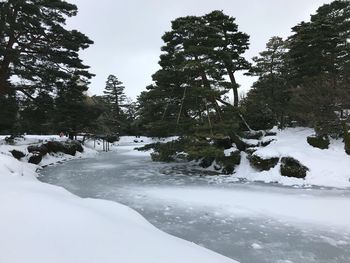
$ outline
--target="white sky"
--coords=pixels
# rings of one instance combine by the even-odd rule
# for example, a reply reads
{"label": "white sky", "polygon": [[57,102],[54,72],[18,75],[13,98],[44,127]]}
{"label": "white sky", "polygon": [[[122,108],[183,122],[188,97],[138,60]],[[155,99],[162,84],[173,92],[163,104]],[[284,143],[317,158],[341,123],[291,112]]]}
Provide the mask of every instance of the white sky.
{"label": "white sky", "polygon": [[[79,30],[89,36],[96,43],[81,54],[85,64],[91,66],[91,72],[97,75],[91,81],[90,94],[102,94],[107,76],[114,73],[125,85],[127,95],[135,99],[140,92],[152,82],[151,75],[157,71],[160,52],[160,48],[163,44],[161,37],[165,32],[170,30],[171,21],[181,16],[206,14],[213,10],[222,10],[228,15],[235,17],[240,30],[250,35],[250,48],[244,56],[249,59],[264,50],[266,43],[271,36],[276,36],[286,37],[290,35],[290,28],[302,21],[309,20],[311,14],[315,13],[316,9],[323,4],[331,2],[331,0],[122,0],[67,0],[78,6],[79,11],[78,16],[68,19],[68,26]],[[241,86],[241,90],[247,90],[255,79],[236,73],[237,79]]]}

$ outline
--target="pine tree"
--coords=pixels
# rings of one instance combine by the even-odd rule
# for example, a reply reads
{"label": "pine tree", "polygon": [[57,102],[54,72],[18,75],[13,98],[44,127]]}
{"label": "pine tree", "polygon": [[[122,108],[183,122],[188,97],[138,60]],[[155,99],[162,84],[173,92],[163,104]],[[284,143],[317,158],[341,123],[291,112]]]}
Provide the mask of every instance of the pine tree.
{"label": "pine tree", "polygon": [[292,79],[297,85],[302,82],[304,77],[308,78],[323,75],[330,79],[334,88],[336,88],[338,83],[350,78],[350,47],[349,43],[350,35],[350,2],[337,0],[329,4],[326,4],[320,7],[315,14],[311,16],[311,22],[303,22],[292,28],[294,33],[289,39],[291,75]]}
{"label": "pine tree", "polygon": [[55,101],[55,124],[57,132],[62,132],[68,133],[71,140],[79,132],[85,132],[87,127],[89,126],[89,123],[92,118],[87,110],[86,99],[87,83],[79,78],[79,76],[76,76],[62,87],[61,87],[58,93],[57,97]]}
{"label": "pine tree", "polygon": [[23,102],[20,112],[20,117],[19,121],[22,132],[33,134],[52,134],[57,132],[54,129],[53,116],[55,112],[54,105],[54,100],[53,96],[45,91],[41,91],[36,97],[34,102],[28,98]]}
{"label": "pine tree", "polygon": [[349,88],[350,80],[350,46],[349,42],[350,36],[350,1],[337,1],[322,6],[317,10],[316,14],[311,16],[311,22],[303,22],[292,29],[294,33],[289,39],[289,61],[290,81],[294,88],[293,91],[294,114],[299,121],[311,126],[315,128],[317,133],[322,136],[329,134],[333,135],[342,134],[342,128],[340,118],[345,110],[350,108],[350,92]]}
{"label": "pine tree", "polygon": [[108,113],[107,112],[108,121],[112,127],[111,129],[114,134],[120,133],[121,126],[122,126],[125,120],[125,117],[121,108],[125,106],[124,104],[126,100],[126,96],[124,92],[125,87],[121,81],[119,81],[117,77],[113,75],[109,75],[107,79],[105,88],[104,93],[104,98],[108,105],[109,103],[110,109]]}
{"label": "pine tree", "polygon": [[248,92],[247,97],[244,101],[245,115],[248,121],[251,125],[253,129],[267,129],[278,124],[282,127],[285,125],[286,112],[288,108],[288,102],[290,98],[289,90],[287,80],[288,71],[287,68],[287,47],[285,41],[279,37],[272,37],[266,45],[266,50],[259,53],[259,56],[253,57],[254,63],[249,72],[248,75],[258,76],[259,78],[253,85],[252,89]]}
{"label": "pine tree", "polygon": [[[215,11],[207,15],[198,17],[194,16],[180,17],[172,22],[172,30],[164,34],[163,38],[164,44],[159,64],[162,68],[153,75],[154,84],[148,87],[148,92],[142,94],[139,99],[141,110],[141,117],[156,134],[187,134],[204,132],[212,136],[222,125],[223,109],[219,102],[229,105],[225,100],[225,95],[233,88],[235,95],[235,105],[238,105],[238,95],[237,90],[238,86],[234,78],[235,71],[248,68],[249,64],[241,55],[248,47],[248,36],[238,30],[233,18],[225,15],[220,11]],[[220,133],[224,132],[221,127]]]}
{"label": "pine tree", "polygon": [[74,5],[62,0],[7,0],[0,2],[0,94],[9,94],[15,91],[19,91],[29,96],[35,96],[35,91],[41,88],[42,80],[49,77],[53,80],[49,85],[44,86],[47,91],[55,90],[57,83],[68,81],[73,78],[73,75],[78,75],[82,78],[90,78],[92,75],[87,71],[88,67],[84,65],[79,57],[78,51],[88,48],[93,43],[88,37],[76,30],[68,30],[64,28],[67,17],[71,17],[77,15],[77,7]]}

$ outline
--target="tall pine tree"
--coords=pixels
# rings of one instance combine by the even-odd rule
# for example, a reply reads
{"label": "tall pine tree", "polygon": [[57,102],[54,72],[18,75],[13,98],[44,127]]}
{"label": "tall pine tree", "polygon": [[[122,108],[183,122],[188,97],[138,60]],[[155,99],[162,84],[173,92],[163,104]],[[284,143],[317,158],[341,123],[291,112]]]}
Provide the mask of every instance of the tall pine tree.
{"label": "tall pine tree", "polygon": [[49,77],[53,79],[50,85],[46,85],[45,89],[49,91],[56,89],[56,84],[68,81],[73,78],[73,75],[78,75],[82,78],[89,78],[92,76],[88,71],[88,66],[84,65],[79,57],[78,51],[87,48],[93,43],[88,37],[76,30],[68,30],[64,28],[67,17],[71,17],[77,15],[77,7],[63,0],[7,0],[0,2],[0,94],[10,94],[15,91],[19,91],[29,96],[34,96],[43,79]]}

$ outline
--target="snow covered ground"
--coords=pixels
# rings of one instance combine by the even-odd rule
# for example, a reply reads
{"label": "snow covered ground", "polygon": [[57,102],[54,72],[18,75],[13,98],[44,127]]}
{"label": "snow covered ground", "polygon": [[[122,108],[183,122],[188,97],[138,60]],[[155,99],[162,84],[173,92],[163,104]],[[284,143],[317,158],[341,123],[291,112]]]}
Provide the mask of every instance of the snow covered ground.
{"label": "snow covered ground", "polygon": [[311,146],[307,143],[307,137],[314,134],[314,130],[307,128],[290,128],[281,131],[276,129],[277,135],[272,137],[266,137],[266,139],[276,139],[272,143],[265,147],[260,147],[254,154],[263,158],[280,157],[291,157],[299,161],[304,165],[309,168],[305,179],[290,178],[281,176],[280,171],[280,164],[267,171],[260,172],[251,167],[247,159],[247,155],[243,154],[242,162],[235,171],[237,172],[229,179],[234,180],[238,178],[245,179],[252,181],[259,181],[267,183],[272,183],[276,182],[285,185],[307,186],[309,185],[329,187],[350,188],[350,156],[345,153],[344,144],[341,140],[332,140],[329,149],[322,150]]}
{"label": "snow covered ground", "polygon": [[[15,145],[8,145],[1,143],[4,138],[0,138],[0,263],[81,262],[150,262],[154,263],[159,262],[236,262],[188,242],[166,234],[155,228],[133,210],[118,203],[87,198],[83,199],[71,194],[62,188],[41,183],[36,180],[38,166],[26,163],[26,156],[22,162],[13,158],[9,152],[14,149],[26,152],[27,144],[35,144],[50,140],[65,140],[56,136],[25,136],[24,140],[17,141]],[[183,188],[183,186],[168,188],[149,187],[146,189],[134,188],[133,196],[140,192],[152,200],[161,200],[179,205],[200,207],[220,210],[219,213],[257,218],[266,216],[300,224],[318,225],[322,228],[329,227],[338,234],[340,230],[350,232],[350,215],[345,208],[350,204],[348,196],[337,195],[325,197],[305,194],[268,193],[211,188],[201,189],[194,187]],[[279,174],[279,165],[269,171],[261,172],[254,170],[244,156],[234,175],[212,178],[213,182],[233,183],[243,179],[268,183],[275,182],[286,185],[306,186],[310,185],[345,188],[350,187],[350,157],[344,153],[342,141],[332,141],[329,150],[320,150],[307,144],[306,137],[313,133],[312,129],[300,128],[278,131],[276,136],[271,138],[277,139],[266,147],[257,149],[256,154],[262,157],[293,157],[310,169],[305,180],[283,177]],[[127,160],[127,156],[141,157],[150,154],[131,150],[137,146],[156,141],[149,138],[122,137],[120,141],[109,148],[113,150],[124,149],[120,154]],[[44,156],[41,166],[64,160],[96,156],[97,152],[102,150],[102,143],[91,141],[86,142],[85,152],[74,157],[62,154]],[[128,178],[136,176],[149,182],[153,167],[149,172],[141,168],[144,174],[134,173],[132,169],[126,174]],[[109,168],[100,163],[95,168],[96,177],[101,170],[117,169],[118,164],[108,162]],[[250,247],[260,252],[263,248],[260,243],[251,242]],[[77,180],[82,178],[72,174]]]}
{"label": "snow covered ground", "polygon": [[[18,161],[7,152],[12,149],[25,150],[28,142],[33,143],[45,140],[52,140],[51,136],[47,138],[33,136],[16,146],[0,145],[0,263],[47,263],[73,263],[82,262],[86,263],[113,262],[134,263],[139,262],[148,263],[217,262],[235,262],[235,261],[198,246],[194,244],[169,235],[155,228],[136,212],[129,208],[115,202],[92,199],[83,199],[71,194],[62,188],[42,183],[36,179],[38,166]],[[65,159],[69,157],[63,154],[47,157],[47,163]],[[88,156],[97,152],[84,148]],[[75,158],[87,156],[83,154]]]}

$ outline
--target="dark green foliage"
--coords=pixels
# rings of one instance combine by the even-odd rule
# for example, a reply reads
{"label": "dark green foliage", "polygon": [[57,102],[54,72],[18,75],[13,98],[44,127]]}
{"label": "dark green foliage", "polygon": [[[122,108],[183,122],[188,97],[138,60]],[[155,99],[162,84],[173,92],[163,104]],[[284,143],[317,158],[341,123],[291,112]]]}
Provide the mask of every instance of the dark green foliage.
{"label": "dark green foliage", "polygon": [[299,178],[305,178],[306,176],[307,171],[309,170],[306,166],[302,165],[299,161],[293,158],[289,157],[283,157],[281,160],[281,164],[280,171],[282,176],[292,177]]}
{"label": "dark green foliage", "polygon": [[93,43],[88,37],[76,30],[66,30],[64,27],[67,17],[71,17],[77,15],[77,7],[74,5],[62,0],[43,0],[39,1],[33,0],[9,0],[0,2],[0,94],[12,94],[15,90],[21,92],[28,96],[34,96],[35,90],[42,90],[51,91],[56,89],[63,83],[72,79],[73,75],[77,75],[82,78],[90,78],[92,75],[87,71],[88,67],[84,65],[79,57],[78,51],[88,48]]}
{"label": "dark green foliage", "polygon": [[18,108],[18,102],[14,93],[11,94],[3,95],[0,94],[0,134],[11,134],[15,131],[17,127],[15,127],[16,119]]}
{"label": "dark green foliage", "polygon": [[288,55],[289,57],[289,81],[293,89],[292,107],[291,111],[292,117],[302,125],[306,125],[315,128],[317,135],[322,136],[329,135],[338,137],[342,130],[340,116],[343,110],[349,108],[350,92],[349,88],[350,78],[350,47],[349,43],[350,33],[350,1],[337,1],[322,6],[317,10],[316,14],[311,16],[311,22],[303,22],[292,29],[294,33],[288,40],[290,50]]}
{"label": "dark green foliage", "polygon": [[284,126],[286,114],[287,106],[290,96],[286,80],[287,70],[286,60],[287,52],[286,42],[280,37],[272,37],[266,45],[266,50],[260,53],[258,57],[253,57],[254,64],[248,74],[260,77],[253,85],[252,89],[248,92],[247,96],[242,103],[246,119],[253,129],[262,130],[271,129],[273,126],[278,124]]}
{"label": "dark green foliage", "polygon": [[326,136],[310,136],[306,138],[308,143],[309,144],[314,147],[322,149],[328,149],[330,142],[328,137]]}
{"label": "dark green foliage", "polygon": [[90,132],[96,130],[96,121],[101,114],[102,113],[100,107],[94,103],[89,101],[88,97],[85,94],[87,88],[87,84],[80,79],[76,77],[67,83],[67,85],[61,88],[55,101],[55,130],[59,132],[63,131],[71,135],[74,135],[80,132]]}
{"label": "dark green foliage", "polygon": [[333,80],[332,87],[337,86],[337,82],[349,79],[350,51],[350,46],[347,41],[350,37],[350,19],[350,2],[337,0],[327,4],[323,5],[317,10],[316,14],[312,15],[310,22],[303,22],[292,28],[294,33],[288,40],[290,49],[289,56],[290,57],[289,64],[291,71],[291,76],[295,82],[299,84],[303,82],[304,77],[312,77],[322,75],[326,75],[327,78]]}
{"label": "dark green foliage", "polygon": [[345,151],[349,156],[350,154],[350,137],[349,130],[345,122],[343,122],[344,140],[344,145]]}
{"label": "dark green foliage", "polygon": [[[236,71],[249,68],[249,63],[241,56],[248,47],[248,35],[238,31],[238,27],[235,23],[234,18],[228,16],[219,11],[214,11],[204,16],[191,16],[178,18],[172,22],[172,30],[164,34],[163,39],[165,44],[162,48],[163,53],[160,57],[160,63],[161,69],[153,75],[154,84],[147,87],[148,92],[143,92],[138,99],[140,107],[140,119],[143,127],[149,136],[190,135],[197,135],[209,137],[220,135],[228,136],[228,131],[238,128],[237,113],[233,114],[232,106],[226,102],[224,95],[233,89],[235,100],[235,105],[238,105],[237,84],[234,77]],[[225,106],[219,106],[220,101]]]}
{"label": "dark green foliage", "polygon": [[48,134],[57,133],[54,129],[54,120],[53,116],[55,113],[55,105],[53,96],[44,91],[39,93],[35,100],[28,99],[23,102],[22,110],[20,112],[20,126],[21,131],[31,134]]}
{"label": "dark green foliage", "polygon": [[178,153],[186,152],[185,151],[185,149],[187,145],[190,140],[189,138],[179,138],[181,139],[171,141],[166,143],[158,143],[147,146],[142,149],[144,150],[149,149],[151,146],[154,150],[154,151],[151,155],[153,161],[166,162],[171,162],[176,160],[177,158]]}
{"label": "dark green foliage", "polygon": [[214,141],[214,146],[218,148],[229,149],[231,148],[233,144],[231,138],[229,137],[225,137],[221,138],[215,138]]}
{"label": "dark green foliage", "polygon": [[106,110],[104,114],[105,118],[105,124],[108,128],[111,134],[123,134],[123,132],[126,128],[126,117],[122,108],[128,106],[125,105],[126,101],[126,97],[124,91],[125,87],[123,86],[121,81],[119,81],[117,77],[113,75],[109,75],[107,79],[103,98],[106,104]]}
{"label": "dark green foliage", "polygon": [[276,166],[279,160],[279,158],[275,157],[271,158],[267,158],[265,159],[253,154],[254,155],[249,156],[248,158],[250,162],[251,165],[261,171],[267,171]]}
{"label": "dark green foliage", "polygon": [[262,133],[264,132],[258,131],[247,131],[249,132],[244,132],[242,133],[242,137],[248,139],[253,139],[257,140],[261,139],[264,134]]}

